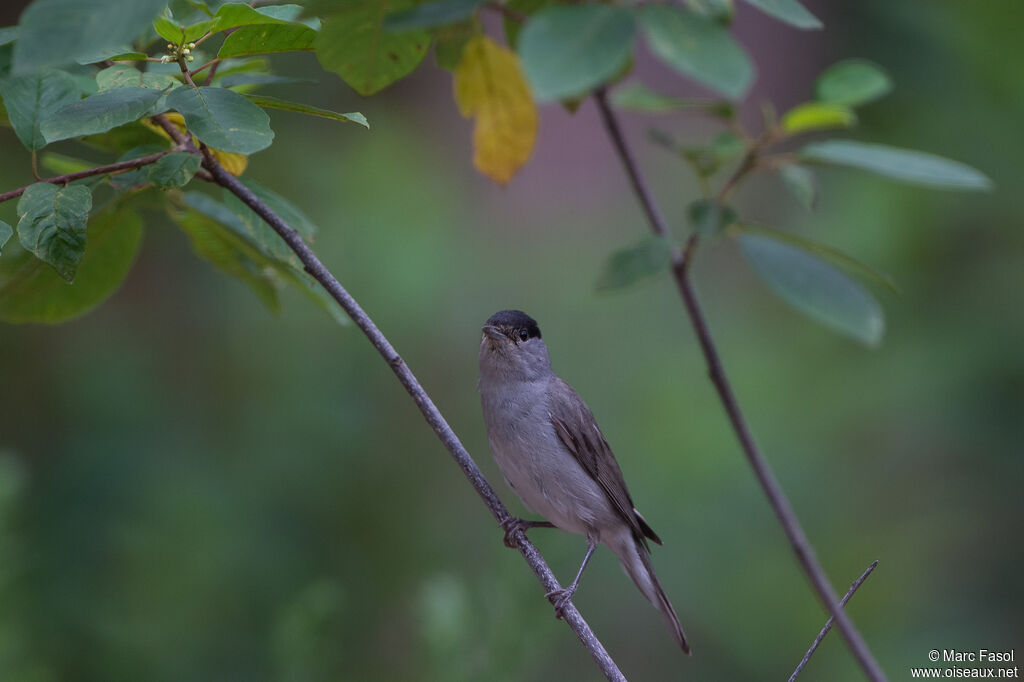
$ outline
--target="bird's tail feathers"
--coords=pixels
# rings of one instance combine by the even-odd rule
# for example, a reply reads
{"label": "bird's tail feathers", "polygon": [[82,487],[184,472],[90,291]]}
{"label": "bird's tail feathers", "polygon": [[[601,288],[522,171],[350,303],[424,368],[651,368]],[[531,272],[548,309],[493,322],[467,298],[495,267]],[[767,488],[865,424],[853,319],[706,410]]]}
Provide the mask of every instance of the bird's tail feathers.
{"label": "bird's tail feathers", "polygon": [[655,574],[646,548],[629,533],[623,533],[608,545],[619,558],[623,569],[644,595],[655,607],[661,615],[677,644],[688,656],[691,652],[688,642],[675,610],[663,590]]}

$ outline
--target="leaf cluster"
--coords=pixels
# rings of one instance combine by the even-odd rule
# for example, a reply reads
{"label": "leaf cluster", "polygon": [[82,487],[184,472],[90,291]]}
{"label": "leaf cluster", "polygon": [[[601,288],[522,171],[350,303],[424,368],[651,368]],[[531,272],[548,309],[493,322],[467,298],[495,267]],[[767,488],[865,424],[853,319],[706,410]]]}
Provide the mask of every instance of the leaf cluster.
{"label": "leaf cluster", "polygon": [[[963,164],[926,153],[847,139],[801,142],[805,135],[849,129],[857,123],[856,109],[880,99],[892,89],[891,79],[880,67],[862,59],[845,60],[826,69],[817,80],[814,99],[796,106],[779,116],[766,104],[760,133],[746,131],[728,102],[681,98],[656,92],[634,80],[613,91],[612,102],[618,109],[655,115],[683,111],[705,114],[718,121],[723,129],[702,146],[683,145],[661,129],[650,130],[650,141],[678,156],[694,172],[704,196],[690,204],[688,212],[692,238],[709,241],[721,236],[734,242],[747,263],[775,294],[799,310],[836,331],[871,346],[880,342],[885,328],[882,307],[864,284],[897,291],[889,278],[844,253],[794,234],[743,219],[729,202],[738,187],[754,173],[764,171],[776,174],[804,209],[814,210],[818,193],[817,166],[840,166],[869,171],[891,180],[933,188],[971,191],[988,190],[991,182],[980,172]],[[632,267],[616,276],[611,270],[624,267],[622,254],[650,248],[648,241],[613,254],[599,280],[598,289],[607,289],[606,282],[615,280],[625,286],[667,269],[669,263],[649,261],[647,268]]]}
{"label": "leaf cluster", "polygon": [[[503,185],[528,160],[536,137],[535,103],[559,101],[572,112],[591,93],[614,87],[611,98],[618,109],[650,114],[699,113],[721,121],[723,129],[702,146],[683,146],[658,129],[651,139],[675,153],[695,172],[704,196],[690,205],[690,227],[704,242],[719,236],[731,237],[754,270],[785,301],[836,330],[872,346],[880,341],[884,328],[882,308],[861,281],[892,287],[887,277],[826,246],[742,219],[728,202],[738,186],[757,170],[775,172],[803,206],[813,210],[818,192],[815,167],[829,164],[869,171],[897,181],[943,189],[986,190],[991,184],[983,174],[963,164],[920,152],[843,139],[792,145],[804,136],[846,130],[857,124],[856,110],[883,97],[893,88],[890,78],[878,65],[851,58],[828,68],[817,81],[814,98],[777,117],[766,103],[763,130],[756,134],[742,129],[734,103],[745,95],[755,78],[755,64],[730,33],[733,0],[687,0],[683,2],[564,2],[557,0],[437,0],[417,4],[407,0],[370,0],[360,2],[321,0],[315,7],[326,14],[324,38],[333,37],[330,49],[317,50],[322,63],[363,94],[371,94],[411,73],[433,40],[438,65],[454,72],[454,95],[463,115],[475,117],[474,162],[480,171]],[[659,237],[612,253],[597,283],[599,292],[621,288],[672,266],[674,246]],[[716,94],[717,98],[687,98],[658,93],[628,77],[641,38],[654,56],[687,80]],[[797,0],[745,0],[753,7],[798,30],[817,30],[823,24]],[[487,10],[501,14],[508,49],[487,36],[479,15]],[[367,44],[387,46],[381,51],[367,51]]]}
{"label": "leaf cluster", "polygon": [[[196,178],[208,179],[202,160],[207,153],[236,176],[247,168],[248,156],[267,148],[275,138],[266,109],[291,111],[369,127],[363,114],[335,112],[252,92],[261,87],[291,80],[272,74],[266,54],[312,50],[322,22],[302,16],[303,8],[295,3],[254,7],[240,3],[173,3],[133,0],[99,0],[72,6],[60,0],[38,0],[25,10],[18,26],[0,29],[0,90],[6,119],[29,154],[37,183],[4,196],[5,200],[19,195],[16,226],[0,222],[0,319],[12,322],[59,322],[86,312],[112,293],[129,272],[142,236],[140,209],[163,211],[187,234],[198,255],[250,285],[267,305],[276,311],[280,284],[297,285],[340,320],[342,311],[316,288],[280,238],[237,201],[219,202],[202,193],[183,189]],[[247,183],[264,201],[299,226],[304,238],[312,239],[315,227],[296,207],[272,191]],[[111,155],[111,165],[95,167],[73,155],[53,153],[47,146],[64,140]],[[40,180],[38,166],[61,174]]]}
{"label": "leaf cluster", "polygon": [[[266,54],[312,50],[321,64],[363,96],[372,95],[416,71],[433,45],[438,66],[452,72],[453,97],[462,115],[474,119],[473,162],[480,171],[500,184],[508,183],[532,156],[539,122],[538,103],[553,101],[574,112],[590,94],[608,92],[615,109],[649,115],[699,114],[719,122],[721,128],[703,145],[684,145],[659,128],[651,131],[651,140],[676,155],[696,175],[702,194],[688,209],[690,241],[730,240],[772,291],[797,308],[842,333],[871,345],[879,341],[885,328],[881,307],[865,285],[893,286],[887,277],[824,245],[747,219],[730,203],[737,189],[756,172],[775,173],[803,207],[814,210],[820,166],[846,166],[903,182],[942,189],[987,190],[990,180],[971,167],[926,153],[845,139],[820,139],[857,124],[857,110],[878,100],[893,88],[889,76],[876,64],[856,58],[838,63],[820,75],[811,99],[777,116],[766,102],[760,131],[744,129],[736,109],[755,78],[756,66],[730,32],[734,0],[567,2],[560,0],[311,0],[303,4],[249,5],[235,2],[100,0],[69,10],[63,0],[35,0],[16,27],[0,28],[0,91],[11,126],[33,158],[50,143],[69,139],[120,155],[119,161],[139,160],[139,167],[61,187],[43,183],[24,190],[16,228],[0,223],[0,248],[11,240],[69,282],[89,263],[91,221],[102,213],[134,220],[127,198],[140,192],[159,193],[159,205],[189,236],[198,254],[249,285],[275,310],[277,285],[286,281],[310,292],[309,281],[279,238],[236,201],[182,189],[197,177],[206,179],[200,149],[239,175],[251,156],[275,140],[266,109],[285,110],[368,126],[361,113],[339,113],[252,92],[287,79],[272,73]],[[660,237],[612,253],[597,283],[600,291],[620,289],[678,263],[680,246]],[[698,98],[662,94],[629,77],[640,41],[657,59],[712,97]],[[748,4],[797,30],[820,30],[823,24],[797,0],[745,0]],[[283,198],[253,184],[254,191],[308,228],[303,236],[312,237],[312,226]],[[46,151],[42,165],[72,174],[86,169],[78,159]],[[15,297],[24,285],[0,263],[0,298]],[[500,15],[504,36],[489,36],[479,15],[485,11]],[[104,202],[92,202],[93,191],[113,193]],[[65,319],[41,311],[36,320]]]}

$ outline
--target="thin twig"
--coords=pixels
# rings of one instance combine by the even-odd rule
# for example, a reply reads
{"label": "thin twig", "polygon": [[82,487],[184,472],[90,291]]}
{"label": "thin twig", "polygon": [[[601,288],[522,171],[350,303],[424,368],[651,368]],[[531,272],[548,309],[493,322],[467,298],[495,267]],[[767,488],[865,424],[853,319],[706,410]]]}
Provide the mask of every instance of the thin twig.
{"label": "thin twig", "polygon": [[213,61],[211,68],[208,73],[204,84],[208,86],[211,84],[222,61],[219,57]]}
{"label": "thin twig", "polygon": [[[114,174],[138,168],[153,163],[162,157],[170,153],[183,151],[184,147],[179,146],[138,158],[122,161],[64,175],[41,179],[37,182],[42,182],[54,184],[64,184],[81,179],[106,174]],[[0,194],[0,203],[16,198],[22,195],[28,186]]]}
{"label": "thin twig", "polygon": [[[416,404],[421,413],[500,525],[512,518],[508,511],[423,387],[385,336],[355,300],[322,263],[294,229],[286,223],[240,181],[224,169],[204,145],[202,149],[204,156],[203,166],[215,182],[234,194],[274,229],[303,263],[306,271],[332,296],[364,334],[387,363]],[[571,601],[564,610],[564,618],[609,681],[622,682],[627,680]],[[522,530],[518,529],[511,534],[515,545],[547,592],[559,590],[561,586],[541,555]],[[194,147],[188,137],[161,114],[152,118],[174,139],[181,144]]]}
{"label": "thin twig", "polygon": [[[788,682],[794,682],[798,676],[802,671],[821,642],[833,626],[834,618],[831,616],[823,627],[797,667],[790,677]],[[878,565],[878,560],[875,560],[856,581],[854,581],[849,589],[840,602],[840,607],[844,607],[852,596]]]}
{"label": "thin twig", "polygon": [[[737,402],[688,276],[688,263],[677,248],[672,255],[673,275],[706,360],[710,378],[717,391],[743,450],[793,548],[794,552],[822,602],[835,619],[849,647],[867,676],[874,682],[882,682],[886,679],[863,639],[845,612],[837,606],[838,598],[816,556],[813,548],[802,528],[789,501],[756,443]],[[647,185],[615,115],[608,104],[606,92],[601,88],[595,94],[595,100],[605,126],[653,231],[662,236],[668,235],[667,225]]]}
{"label": "thin twig", "polygon": [[197,74],[209,67],[214,66],[220,62],[220,58],[215,58],[210,60],[198,67],[189,71],[189,75],[193,77]]}
{"label": "thin twig", "polygon": [[746,176],[760,169],[765,167],[763,152],[779,140],[781,135],[780,131],[775,128],[766,128],[763,134],[758,138],[750,143],[750,147],[739,165],[733,173],[722,185],[717,195],[716,201],[721,204]]}

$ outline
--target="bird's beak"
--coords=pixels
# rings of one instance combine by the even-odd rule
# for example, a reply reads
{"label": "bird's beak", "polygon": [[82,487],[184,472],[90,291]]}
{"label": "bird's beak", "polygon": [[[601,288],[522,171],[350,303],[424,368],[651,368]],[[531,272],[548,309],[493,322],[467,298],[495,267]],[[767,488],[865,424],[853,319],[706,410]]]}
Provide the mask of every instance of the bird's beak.
{"label": "bird's beak", "polygon": [[499,341],[504,340],[505,337],[499,328],[493,325],[483,325],[482,330],[484,335],[495,341]]}

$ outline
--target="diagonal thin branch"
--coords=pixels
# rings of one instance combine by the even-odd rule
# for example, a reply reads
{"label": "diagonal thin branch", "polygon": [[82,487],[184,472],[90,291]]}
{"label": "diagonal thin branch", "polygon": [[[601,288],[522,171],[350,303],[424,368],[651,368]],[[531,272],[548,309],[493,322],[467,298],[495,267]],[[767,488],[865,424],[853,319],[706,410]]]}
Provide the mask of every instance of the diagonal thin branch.
{"label": "diagonal thin branch", "polygon": [[[874,682],[885,682],[886,678],[865,642],[844,610],[837,605],[838,598],[821,565],[788,499],[756,443],[734,394],[688,276],[689,260],[676,247],[672,254],[673,275],[706,360],[709,374],[744,452],[793,548],[797,558],[826,609],[831,613],[854,655],[868,678]],[[595,101],[606,129],[653,231],[660,236],[668,236],[667,225],[642,174],[615,115],[609,105],[604,88],[595,91]],[[692,253],[692,238],[687,250]]]}
{"label": "diagonal thin branch", "polygon": [[[104,174],[113,174],[135,169],[153,163],[167,154],[184,151],[184,147],[179,146],[137,158],[100,166],[73,173],[37,180],[43,182],[55,184],[64,184],[77,180]],[[0,203],[16,198],[21,196],[27,188],[26,186],[0,194]]]}
{"label": "diagonal thin branch", "polygon": [[[333,297],[365,335],[391,368],[441,442],[449,452],[499,524],[503,524],[512,517],[443,416],[396,350],[356,301],[321,262],[296,231],[281,219],[247,187],[224,169],[204,146],[204,166],[214,181],[234,194],[276,231],[303,263],[307,272]],[[607,679],[613,682],[626,682],[624,676],[575,606],[570,601],[564,611],[564,619],[590,654]],[[559,590],[561,586],[540,553],[521,529],[515,529],[511,536],[517,548],[547,592]],[[193,146],[187,136],[161,115],[152,118],[181,145]]]}
{"label": "diagonal thin branch", "polygon": [[[790,677],[788,682],[794,682],[798,676],[802,671],[821,642],[833,626],[834,618],[830,617]],[[875,560],[851,586],[840,602],[840,607],[844,607],[852,596],[878,565],[878,560]]]}

